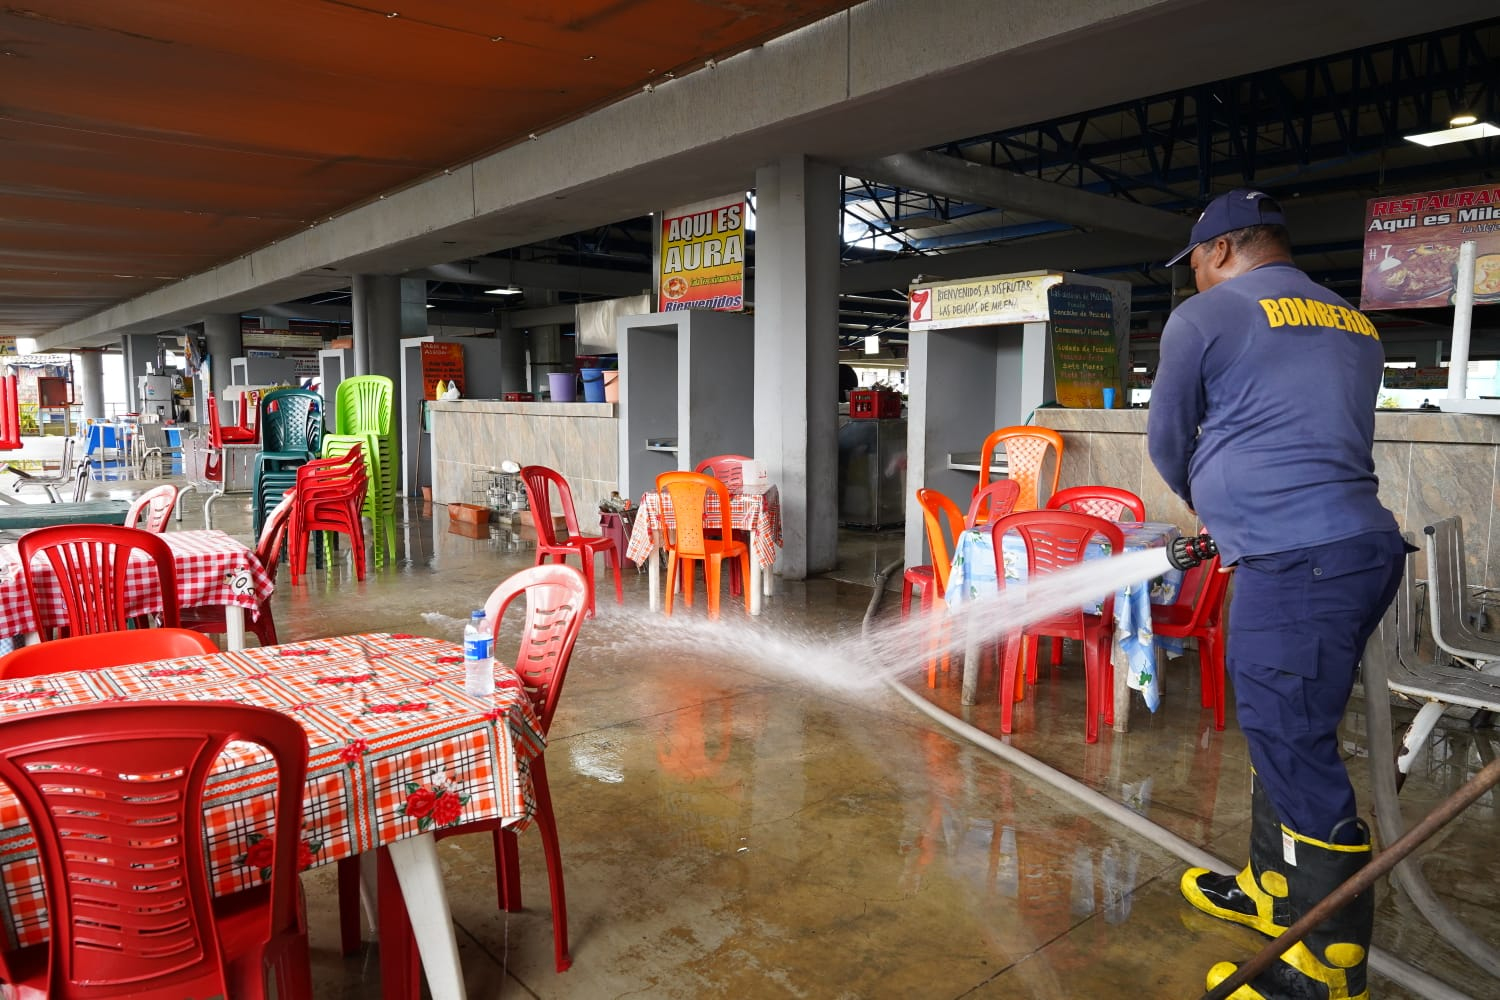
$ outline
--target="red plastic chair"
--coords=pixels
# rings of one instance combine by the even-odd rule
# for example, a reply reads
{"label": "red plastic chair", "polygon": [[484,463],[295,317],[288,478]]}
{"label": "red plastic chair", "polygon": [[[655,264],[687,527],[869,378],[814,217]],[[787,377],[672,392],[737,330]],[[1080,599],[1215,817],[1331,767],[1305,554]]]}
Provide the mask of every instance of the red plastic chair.
{"label": "red plastic chair", "polygon": [[1017,482],[1022,491],[1014,509],[1021,512],[1042,509],[1042,472],[1049,449],[1054,453],[1048,496],[1057,490],[1064,443],[1060,434],[1048,428],[1027,426],[1012,426],[995,430],[983,441],[978,483],[975,494],[988,485],[995,448],[1003,445],[1007,461],[1007,478]]}
{"label": "red plastic chair", "polygon": [[259,390],[241,393],[238,403],[238,423],[223,427],[219,413],[217,400],[210,398],[208,408],[211,445],[217,449],[226,444],[250,444],[259,442]]}
{"label": "red plastic chair", "polygon": [[[699,473],[713,476],[723,482],[732,496],[743,491],[743,469],[741,463],[752,459],[748,456],[726,454],[711,457],[698,463],[694,470]],[[731,561],[729,579],[731,596],[741,595],[743,584],[738,561]],[[733,539],[749,544],[749,532],[735,530]]]}
{"label": "red plastic chair", "polygon": [[[1096,535],[1111,545],[1111,553],[1118,554],[1124,551],[1124,535],[1117,524],[1084,514],[1064,511],[1019,512],[991,523],[990,528],[995,555],[997,580],[1005,587],[1003,536],[1012,530],[1019,534],[1026,545],[1029,581],[1083,562],[1087,548]],[[1108,723],[1113,722],[1112,671],[1110,656],[1114,619],[1113,610],[1114,596],[1112,592],[1103,599],[1100,615],[1090,615],[1076,608],[1033,623],[1011,633],[1010,639],[1041,636],[1074,638],[1083,641],[1086,690],[1086,743],[1098,741],[1099,715],[1103,713]],[[1012,732],[1013,703],[1019,700],[1022,689],[1018,675],[1020,656],[1005,656],[999,692],[1002,733]],[[1036,668],[1036,649],[1034,640],[1026,643],[1026,678],[1034,683]]]}
{"label": "red plastic chair", "polygon": [[79,636],[21,647],[0,658],[0,681],[43,676],[66,671],[92,669],[215,653],[219,650],[207,636],[184,628],[155,628]]}
{"label": "red plastic chair", "polygon": [[[256,545],[255,556],[274,584],[282,551],[288,537],[295,496],[289,494],[269,515]],[[210,635],[225,635],[228,631],[225,609],[221,604],[182,609],[181,624],[186,629]],[[261,646],[277,645],[278,641],[271,604],[270,595],[260,602],[256,617],[245,624],[255,634]]]}
{"label": "red plastic chair", "polygon": [[[684,603],[691,607],[695,563],[704,562],[709,618],[719,618],[722,563],[726,559],[739,559],[743,579],[750,579],[749,548],[745,543],[733,540],[730,494],[724,483],[716,478],[695,472],[676,471],[659,474],[656,479],[668,558],[664,610],[668,617],[672,614],[677,576],[684,571],[683,586]],[[707,498],[711,494],[718,499],[721,522],[716,539],[706,525]],[[672,510],[672,522],[668,524],[664,515],[667,510]],[[751,605],[747,594],[745,602],[747,615]]]}
{"label": "red plastic chair", "polygon": [[180,620],[177,602],[175,560],[171,549],[161,536],[140,529],[108,525],[82,524],[39,528],[22,535],[17,542],[24,580],[39,631],[45,621],[40,595],[36,589],[34,560],[45,557],[53,572],[54,584],[63,596],[66,635],[80,635],[124,630],[130,626],[126,596],[127,568],[133,553],[140,551],[155,565],[162,602],[159,623],[162,627],[179,628]]}
{"label": "red plastic chair", "polygon": [[[65,1000],[180,1000],[184,997],[312,998],[311,973],[296,865],[308,753],[305,733],[297,721],[265,708],[208,702],[138,702],[61,708],[0,720],[0,780],[11,788],[32,825],[49,914],[49,943],[5,954],[0,974],[20,995]],[[203,825],[203,791],[218,754],[231,739],[253,742],[268,748],[277,764],[275,849],[269,885],[214,900],[206,867]]]}
{"label": "red plastic chair", "polygon": [[[163,484],[145,492],[135,499],[128,511],[125,522],[125,527],[139,527],[145,530],[160,534],[167,530],[179,496],[179,488],[171,484]],[[146,519],[144,524],[139,523],[143,515]]]}
{"label": "red plastic chair", "polygon": [[[528,503],[537,532],[536,565],[545,564],[549,556],[564,564],[568,555],[578,555],[584,570],[584,577],[588,587],[588,616],[593,617],[596,611],[594,572],[596,557],[603,553],[614,576],[617,603],[623,603],[623,587],[620,568],[620,556],[612,539],[601,536],[586,536],[582,534],[570,488],[561,474],[546,466],[530,465],[521,468],[520,473],[528,498]],[[568,536],[560,541],[555,532],[551,501],[552,486],[557,488]]]}
{"label": "red plastic chair", "polygon": [[1151,607],[1154,633],[1161,637],[1178,639],[1195,638],[1199,644],[1200,686],[1201,706],[1214,709],[1215,729],[1223,731],[1225,724],[1225,639],[1223,631],[1223,614],[1230,573],[1220,572],[1220,560],[1217,555],[1212,559],[1185,572],[1176,604]]}
{"label": "red plastic chair", "polygon": [[1130,511],[1136,523],[1146,521],[1145,504],[1138,495],[1121,488],[1099,485],[1086,485],[1067,488],[1053,494],[1046,503],[1046,510],[1070,510],[1113,521],[1119,521],[1126,510]]}
{"label": "red plastic chair", "polygon": [[19,408],[18,381],[16,375],[0,377],[0,450],[15,450],[22,447]]}
{"label": "red plastic chair", "polygon": [[[568,564],[547,564],[524,569],[497,586],[485,603],[486,620],[492,624],[497,652],[505,611],[518,597],[525,596],[525,617],[513,667],[531,701],[544,737],[549,732],[574,646],[582,624],[587,597],[586,575]],[[540,754],[529,761],[536,804],[535,817],[546,861],[553,914],[555,963],[558,973],[570,968],[562,861],[544,757]],[[518,842],[516,833],[496,821],[481,821],[444,829],[436,833],[437,839],[477,832],[490,832],[494,838],[499,908],[510,913],[521,910]],[[358,945],[359,866],[357,857],[339,861],[340,918],[344,953],[350,954]],[[407,942],[414,958],[414,942]]]}
{"label": "red plastic chair", "polygon": [[973,529],[1014,512],[1020,496],[1020,486],[1015,480],[1009,479],[993,480],[973,495],[970,507],[964,522],[966,528]]}

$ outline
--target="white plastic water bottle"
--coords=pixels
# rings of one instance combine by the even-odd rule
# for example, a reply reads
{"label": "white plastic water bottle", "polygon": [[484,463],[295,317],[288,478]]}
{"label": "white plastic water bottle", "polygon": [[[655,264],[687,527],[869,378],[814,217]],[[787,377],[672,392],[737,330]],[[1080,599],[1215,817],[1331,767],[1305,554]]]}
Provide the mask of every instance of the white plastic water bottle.
{"label": "white plastic water bottle", "polygon": [[465,692],[471,696],[484,698],[493,697],[495,685],[495,674],[491,651],[492,636],[483,610],[475,610],[464,630]]}

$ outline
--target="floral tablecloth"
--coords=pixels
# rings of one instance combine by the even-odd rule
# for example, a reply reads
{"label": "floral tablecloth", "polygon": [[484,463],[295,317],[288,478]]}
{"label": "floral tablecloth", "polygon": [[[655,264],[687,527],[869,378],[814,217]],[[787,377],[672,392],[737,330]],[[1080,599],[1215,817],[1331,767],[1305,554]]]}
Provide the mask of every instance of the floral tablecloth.
{"label": "floral tablecloth", "polygon": [[[1141,691],[1148,708],[1154,712],[1160,705],[1160,689],[1156,669],[1156,650],[1158,646],[1171,657],[1182,654],[1182,641],[1155,637],[1149,606],[1175,603],[1182,580],[1182,572],[1171,568],[1164,575],[1124,587],[1116,593],[1114,605],[1115,624],[1112,660],[1118,674],[1123,671],[1128,687]],[[950,606],[997,592],[992,538],[987,530],[964,531],[957,542],[945,599]],[[1121,522],[1127,552],[1167,546],[1181,534],[1174,524],[1147,522]],[[1024,542],[1018,534],[1008,533],[1002,542],[1006,581],[1024,582],[1028,569]],[[1086,551],[1086,560],[1109,557],[1109,544],[1101,540],[1091,544]],[[1099,614],[1100,602],[1084,609],[1086,613]]]}
{"label": "floral tablecloth", "polygon": [[[775,563],[776,549],[782,545],[779,492],[773,487],[764,494],[731,494],[731,528],[750,532],[752,553],[761,567],[770,567]],[[641,515],[636,518],[627,550],[627,557],[637,564],[643,563],[665,536],[663,521],[675,528],[675,518],[669,501],[664,506],[657,491],[647,491],[641,498]],[[711,528],[720,528],[722,521],[717,495],[709,493],[705,507],[705,525]]]}
{"label": "floral tablecloth", "polygon": [[[368,634],[0,683],[0,717],[86,702],[145,700],[228,700],[274,708],[302,722],[310,743],[300,856],[304,867],[329,863],[439,827],[495,817],[526,825],[535,807],[527,761],[545,747],[532,706],[513,673],[500,674],[494,699],[476,699],[464,693],[461,647],[447,641],[396,634]],[[222,896],[265,880],[272,851],[275,767],[260,747],[236,742],[227,747],[208,783],[203,833],[214,891]],[[46,938],[46,913],[30,825],[8,789],[0,788],[0,921],[19,945],[38,943]]]}

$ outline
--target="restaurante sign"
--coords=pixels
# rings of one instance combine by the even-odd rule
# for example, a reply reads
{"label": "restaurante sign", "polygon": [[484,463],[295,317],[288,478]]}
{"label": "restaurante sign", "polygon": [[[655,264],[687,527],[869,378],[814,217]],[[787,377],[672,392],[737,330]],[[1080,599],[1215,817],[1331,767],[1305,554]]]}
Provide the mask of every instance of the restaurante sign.
{"label": "restaurante sign", "polygon": [[1049,315],[1047,289],[1063,281],[1063,275],[1049,272],[1030,273],[912,285],[909,291],[909,329],[913,331],[987,325],[1001,325],[1048,320]]}
{"label": "restaurante sign", "polygon": [[1461,242],[1476,242],[1475,302],[1482,303],[1500,302],[1500,185],[1481,186],[1373,199],[1367,202],[1360,310],[1450,306],[1456,282],[1456,265]]}

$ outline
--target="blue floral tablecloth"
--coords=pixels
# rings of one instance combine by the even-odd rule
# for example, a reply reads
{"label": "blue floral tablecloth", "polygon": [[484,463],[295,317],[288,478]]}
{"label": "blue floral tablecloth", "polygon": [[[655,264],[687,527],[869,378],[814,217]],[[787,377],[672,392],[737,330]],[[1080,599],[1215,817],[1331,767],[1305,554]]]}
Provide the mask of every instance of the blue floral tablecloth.
{"label": "blue floral tablecloth", "polygon": [[[1182,641],[1155,637],[1150,611],[1150,604],[1169,605],[1177,600],[1183,572],[1173,569],[1160,576],[1118,590],[1114,603],[1115,625],[1112,661],[1117,672],[1124,671],[1128,687],[1142,692],[1147,707],[1154,712],[1161,702],[1156,666],[1156,650],[1159,646],[1172,658],[1183,653]],[[963,532],[957,543],[945,599],[951,607],[996,593],[995,563],[990,533],[984,529]],[[1174,524],[1148,522],[1121,522],[1127,552],[1166,546],[1181,534]],[[1012,532],[1004,537],[1003,550],[1006,582],[1024,582],[1028,571],[1024,541]],[[1108,557],[1108,544],[1100,541],[1091,544],[1084,555],[1089,560]],[[1099,614],[1100,603],[1084,608],[1086,613]]]}

